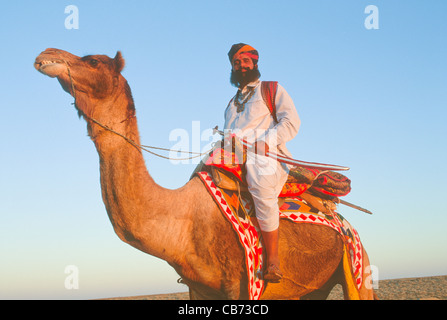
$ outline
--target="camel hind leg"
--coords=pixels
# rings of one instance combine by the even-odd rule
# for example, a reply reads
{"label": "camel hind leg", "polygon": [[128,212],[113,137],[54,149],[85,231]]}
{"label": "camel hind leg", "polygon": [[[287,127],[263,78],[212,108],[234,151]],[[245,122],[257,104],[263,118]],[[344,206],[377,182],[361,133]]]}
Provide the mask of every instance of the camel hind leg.
{"label": "camel hind leg", "polygon": [[[341,261],[339,266],[334,274],[324,286],[300,298],[303,300],[324,300],[328,297],[335,285],[340,284],[342,285],[344,298],[346,300],[352,300],[356,299],[363,300],[379,300],[373,289],[370,261],[366,252],[363,247],[363,281],[361,286],[357,291],[351,275],[351,270],[349,266],[344,265],[343,261]],[[346,273],[344,268],[348,268]]]}
{"label": "camel hind leg", "polygon": [[[345,276],[342,282],[343,292],[345,300],[351,300],[355,299],[364,300],[379,300],[373,289],[371,270],[370,263],[368,256],[364,248],[362,248],[363,252],[363,272],[362,279],[363,279],[361,287],[357,291],[354,283],[350,276],[350,272],[344,272]],[[343,267],[346,268],[346,266]]]}
{"label": "camel hind leg", "polygon": [[363,266],[364,264],[363,273],[363,282],[359,290],[359,296],[360,300],[378,300],[377,294],[374,292],[372,280],[371,267],[368,255],[367,254],[365,249],[363,247]]}
{"label": "camel hind leg", "polygon": [[335,274],[324,286],[316,290],[309,293],[304,296],[300,297],[300,300],[326,300],[333,289],[339,282],[337,279],[338,278]]}

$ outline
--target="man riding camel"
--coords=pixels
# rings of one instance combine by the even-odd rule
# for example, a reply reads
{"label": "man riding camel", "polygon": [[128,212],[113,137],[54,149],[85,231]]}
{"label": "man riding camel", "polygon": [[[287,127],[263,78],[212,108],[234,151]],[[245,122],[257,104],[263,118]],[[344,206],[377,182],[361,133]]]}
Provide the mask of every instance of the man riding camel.
{"label": "man riding camel", "polygon": [[240,43],[232,46],[228,54],[232,67],[230,83],[239,89],[225,110],[225,122],[224,131],[233,133],[240,138],[253,144],[253,148],[247,153],[246,170],[246,180],[255,205],[256,216],[260,227],[267,255],[267,262],[263,280],[274,282],[278,282],[282,277],[278,252],[279,228],[279,216],[278,197],[287,179],[289,170],[286,164],[281,163],[270,157],[265,156],[266,152],[271,151],[275,153],[291,156],[284,144],[293,139],[299,130],[300,120],[293,102],[289,95],[281,85],[277,85],[273,94],[276,113],[272,114],[262,95],[260,76],[258,65],[259,54],[254,48],[246,44]]}

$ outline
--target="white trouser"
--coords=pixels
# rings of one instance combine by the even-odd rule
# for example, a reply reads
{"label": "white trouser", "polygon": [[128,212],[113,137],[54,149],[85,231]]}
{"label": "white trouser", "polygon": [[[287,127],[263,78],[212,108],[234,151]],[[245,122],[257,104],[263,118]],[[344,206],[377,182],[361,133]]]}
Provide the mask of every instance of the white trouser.
{"label": "white trouser", "polygon": [[255,207],[257,220],[262,231],[270,232],[276,230],[279,226],[279,216],[278,197],[288,177],[288,169],[286,165],[280,163],[275,159],[248,152],[247,155],[246,169],[247,173],[246,178],[249,191],[253,198]]}

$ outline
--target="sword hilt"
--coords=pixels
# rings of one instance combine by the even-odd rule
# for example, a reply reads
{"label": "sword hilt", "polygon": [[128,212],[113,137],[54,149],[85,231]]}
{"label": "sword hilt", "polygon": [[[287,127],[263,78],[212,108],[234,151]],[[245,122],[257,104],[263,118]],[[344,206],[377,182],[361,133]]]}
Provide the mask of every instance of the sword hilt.
{"label": "sword hilt", "polygon": [[213,127],[213,135],[217,133],[223,136],[224,136],[224,132],[218,129],[218,128],[217,124],[214,129]]}

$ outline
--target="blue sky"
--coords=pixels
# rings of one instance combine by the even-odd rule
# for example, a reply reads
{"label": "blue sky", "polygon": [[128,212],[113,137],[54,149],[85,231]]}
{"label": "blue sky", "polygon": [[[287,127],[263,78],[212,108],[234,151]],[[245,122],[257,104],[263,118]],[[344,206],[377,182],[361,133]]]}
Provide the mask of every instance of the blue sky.
{"label": "blue sky", "polygon": [[[446,232],[447,212],[443,203],[447,190],[446,157],[447,78],[446,5],[445,0],[345,1],[316,0],[312,1],[133,1],[123,2],[74,0],[69,2],[53,1],[20,1],[4,3],[0,13],[1,57],[2,64],[1,99],[0,223],[0,299],[80,299],[187,291],[186,287],[176,283],[178,276],[165,262],[140,252],[120,241],[113,231],[101,199],[98,157],[93,144],[87,136],[85,121],[79,119],[72,105],[73,99],[61,89],[58,82],[35,71],[32,64],[36,56],[47,47],[61,48],[77,55],[106,54],[113,57],[120,49],[127,62],[123,74],[131,86],[136,105],[141,140],[144,144],[170,148],[178,142],[172,134],[180,131],[186,134],[191,146],[199,146],[193,138],[193,126],[202,133],[216,125],[223,126],[223,111],[236,89],[229,84],[230,66],[226,54],[233,43],[246,42],[259,50],[259,66],[263,80],[278,80],[293,98],[302,122],[299,134],[287,147],[300,160],[349,165],[353,191],[344,199],[374,211],[372,217],[344,206],[338,209],[357,230],[381,279],[441,275],[447,274]],[[161,186],[179,188],[187,182],[196,163],[177,164],[146,154],[145,158],[150,173]],[[367,5],[375,5],[379,10],[379,29],[367,30],[364,25]],[[79,9],[79,29],[65,29],[65,8],[73,4]],[[67,290],[65,267],[75,265],[79,271],[79,289]],[[203,149],[210,141],[205,139],[199,145]]]}

